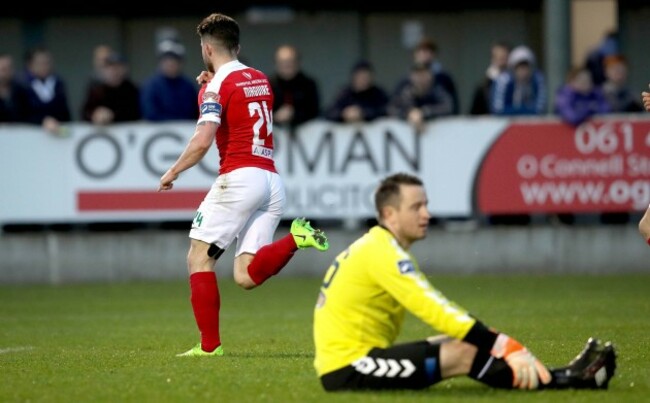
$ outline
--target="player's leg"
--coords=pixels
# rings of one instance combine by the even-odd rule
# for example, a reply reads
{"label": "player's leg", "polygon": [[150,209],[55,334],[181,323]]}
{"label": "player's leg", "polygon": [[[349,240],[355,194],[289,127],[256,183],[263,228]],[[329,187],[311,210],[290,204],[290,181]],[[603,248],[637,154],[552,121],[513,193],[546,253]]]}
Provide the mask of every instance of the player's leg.
{"label": "player's leg", "polygon": [[[569,388],[580,389],[607,389],[609,381],[614,374],[616,357],[613,346],[609,343],[602,344],[591,338],[581,353],[565,367],[559,368],[547,368],[552,378],[548,384],[538,383],[537,389],[565,389]],[[511,368],[505,360],[496,358],[487,351],[477,350],[469,373],[470,377],[487,385],[498,388],[513,389],[514,375]]]}
{"label": "player's leg", "polygon": [[476,349],[473,345],[448,338],[444,338],[436,342],[422,341],[402,344],[383,349],[376,348],[346,367],[321,376],[321,382],[325,390],[329,391],[344,390],[383,390],[422,389],[435,384],[444,379],[466,374],[469,372]]}
{"label": "player's leg", "polygon": [[210,353],[221,355],[223,351],[221,346],[219,322],[220,306],[220,297],[215,270],[216,261],[232,242],[245,225],[248,218],[263,202],[263,192],[257,188],[257,182],[249,183],[249,179],[245,173],[236,170],[219,176],[197,211],[190,233],[191,245],[188,254],[188,267],[190,279],[191,302],[196,321],[201,337],[201,343],[185,353],[184,356],[201,356]]}
{"label": "player's leg", "polygon": [[[268,191],[268,200],[252,215],[239,235],[237,244],[234,273],[235,281],[245,289],[251,289],[264,283],[267,279],[276,274],[289,262],[304,240],[308,238],[312,240],[321,232],[312,228],[309,223],[299,219],[295,220],[289,233],[274,241],[274,235],[284,212],[286,201],[284,185],[279,175],[275,173],[266,172]],[[295,232],[298,224],[301,231],[297,241]],[[322,238],[327,242],[323,233]],[[301,222],[296,225],[297,220]]]}
{"label": "player's leg", "polygon": [[177,356],[185,356],[222,355],[224,350],[221,346],[219,323],[220,297],[216,274],[213,270],[217,256],[208,252],[212,245],[196,239],[191,239],[187,259],[187,263],[190,276],[190,299],[196,323],[200,333],[201,341],[191,349]]}
{"label": "player's leg", "polygon": [[553,378],[550,384],[544,387],[554,389],[563,389],[567,388],[582,389],[608,389],[609,382],[614,375],[617,365],[615,348],[611,342],[604,343],[597,339],[592,337],[587,342],[583,349],[567,366],[553,369],[550,370]]}

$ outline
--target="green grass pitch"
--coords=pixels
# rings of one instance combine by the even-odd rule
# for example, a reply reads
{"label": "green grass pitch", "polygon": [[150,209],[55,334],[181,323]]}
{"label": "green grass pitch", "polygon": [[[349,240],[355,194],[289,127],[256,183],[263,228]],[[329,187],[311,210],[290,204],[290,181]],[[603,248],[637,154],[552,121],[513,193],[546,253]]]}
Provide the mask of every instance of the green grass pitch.
{"label": "green grass pitch", "polygon": [[[226,356],[204,359],[174,357],[199,341],[189,301],[189,287],[186,281],[150,283],[0,286],[0,402],[416,402],[637,402],[650,401],[650,275],[593,276],[448,275],[430,277],[433,284],[450,298],[486,322],[522,341],[545,363],[551,366],[564,365],[580,351],[589,336],[612,340],[619,350],[618,369],[608,391],[508,391],[491,389],[468,378],[453,378],[423,391],[325,394],[313,371],[312,311],[320,283],[317,278],[276,277],[252,292],[239,289],[230,278],[219,279],[222,298],[222,336]],[[409,315],[399,341],[419,339],[435,333]]]}

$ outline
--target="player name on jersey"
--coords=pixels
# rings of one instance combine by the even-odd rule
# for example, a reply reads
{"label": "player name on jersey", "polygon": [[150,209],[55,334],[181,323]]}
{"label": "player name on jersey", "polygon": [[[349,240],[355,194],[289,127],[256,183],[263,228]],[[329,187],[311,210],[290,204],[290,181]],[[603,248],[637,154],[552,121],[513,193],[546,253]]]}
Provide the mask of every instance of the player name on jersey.
{"label": "player name on jersey", "polygon": [[245,87],[243,89],[246,97],[256,97],[261,96],[270,95],[270,90],[268,86],[269,85],[259,85],[255,86]]}

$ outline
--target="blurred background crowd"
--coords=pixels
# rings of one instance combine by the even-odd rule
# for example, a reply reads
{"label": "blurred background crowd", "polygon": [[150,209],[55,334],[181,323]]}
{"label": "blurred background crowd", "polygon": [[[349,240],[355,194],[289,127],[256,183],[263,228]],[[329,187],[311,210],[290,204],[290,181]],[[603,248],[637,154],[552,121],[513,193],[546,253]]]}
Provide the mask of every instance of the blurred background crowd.
{"label": "blurred background crowd", "polygon": [[[513,5],[508,1],[496,1],[489,5],[471,1],[427,10],[405,8],[401,13],[393,10],[305,9],[290,3],[260,7],[244,3],[229,11],[242,22],[242,61],[263,70],[271,77],[275,96],[274,123],[293,127],[317,118],[346,123],[367,122],[384,116],[404,119],[419,129],[426,122],[439,117],[465,115],[534,116],[555,115],[574,127],[595,115],[641,112],[640,93],[647,86],[631,80],[631,72],[644,69],[648,63],[632,28],[638,26],[643,15],[650,15],[650,5],[635,1],[579,0],[568,1],[546,0]],[[61,122],[85,121],[100,125],[118,122],[196,120],[198,87],[195,78],[203,67],[194,27],[203,15],[214,10],[183,9],[175,19],[169,16],[177,11],[141,17],[118,7],[112,11],[62,10],[58,15],[32,14],[21,10],[1,19],[0,66],[0,122],[38,124],[53,134],[62,132]],[[590,42],[584,39],[580,50],[571,47],[584,24],[591,24]],[[563,28],[567,42],[551,43]],[[392,42],[380,43],[387,33],[393,36]],[[386,26],[386,33],[374,33],[381,26]]]}

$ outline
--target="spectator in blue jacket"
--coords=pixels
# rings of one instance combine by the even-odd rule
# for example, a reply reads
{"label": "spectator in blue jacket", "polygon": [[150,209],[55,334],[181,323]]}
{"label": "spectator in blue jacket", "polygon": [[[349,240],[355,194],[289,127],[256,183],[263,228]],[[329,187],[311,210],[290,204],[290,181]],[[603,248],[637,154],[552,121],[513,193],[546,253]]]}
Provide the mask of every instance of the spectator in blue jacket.
{"label": "spectator in blue jacket", "polygon": [[540,115],[546,112],[547,96],[545,78],[542,72],[538,69],[534,53],[526,46],[522,45],[514,48],[510,53],[508,60],[508,69],[497,77],[492,89],[491,102],[491,110],[493,114],[505,116],[522,115]]}
{"label": "spectator in blue jacket", "polygon": [[567,76],[566,83],[558,90],[556,94],[554,111],[567,123],[573,126],[577,126],[586,121],[595,115],[609,113],[611,109],[607,100],[600,89],[594,85],[591,73],[586,67],[577,67],[570,70]]}
{"label": "spectator in blue jacket", "polygon": [[338,122],[368,122],[386,115],[386,108],[388,101],[388,96],[385,90],[376,84],[374,80],[374,70],[372,65],[366,61],[360,61],[354,65],[352,69],[349,83],[342,88],[330,106],[325,112],[326,119]]}
{"label": "spectator in blue jacket", "polygon": [[160,43],[158,47],[159,60],[158,71],[141,86],[141,106],[143,119],[151,121],[194,120],[198,119],[198,106],[197,102],[198,86],[195,81],[191,79],[183,73],[183,67],[185,50],[183,45],[170,39]]}

